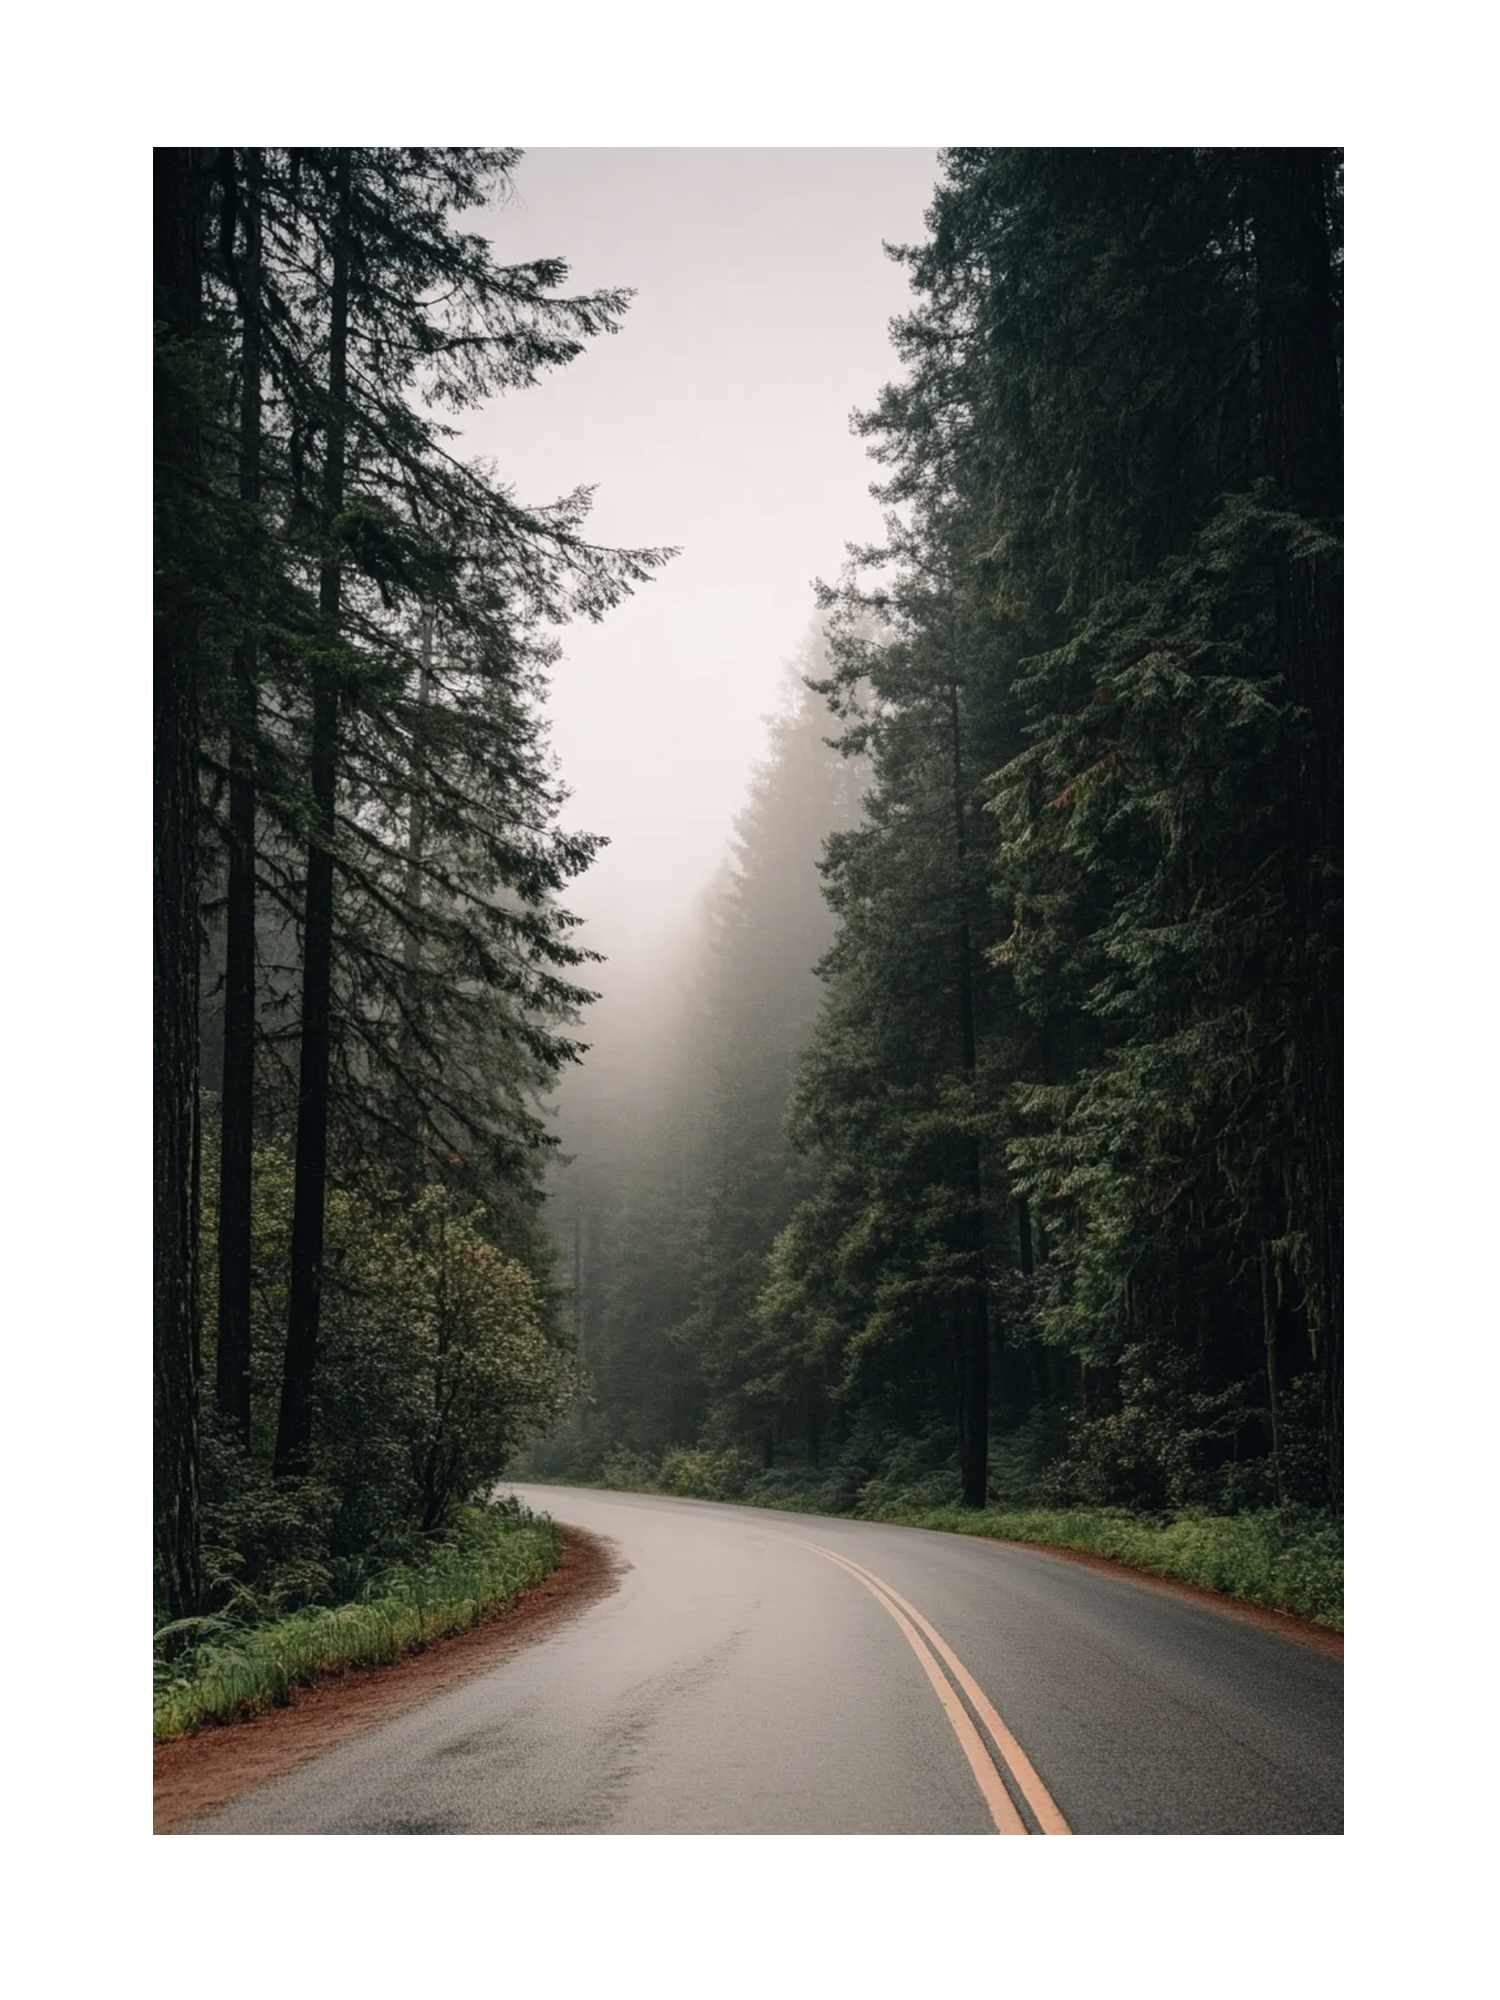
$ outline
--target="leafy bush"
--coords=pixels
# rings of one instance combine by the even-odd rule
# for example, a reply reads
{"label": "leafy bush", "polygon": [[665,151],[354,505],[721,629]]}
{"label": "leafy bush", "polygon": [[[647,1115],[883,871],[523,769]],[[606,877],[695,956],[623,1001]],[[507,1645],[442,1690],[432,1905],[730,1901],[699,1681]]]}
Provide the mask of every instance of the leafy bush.
{"label": "leafy bush", "polygon": [[339,1509],[339,1494],[319,1479],[272,1480],[268,1466],[220,1436],[210,1417],[204,1428],[201,1460],[203,1560],[209,1602],[218,1607],[248,1606],[255,1617],[269,1617],[302,1604],[322,1602],[358,1589],[366,1571],[333,1553],[332,1527]]}
{"label": "leafy bush", "polygon": [[605,1460],[600,1476],[600,1484],[611,1490],[634,1491],[654,1491],[660,1468],[658,1462],[639,1453],[622,1448],[616,1450]]}
{"label": "leafy bush", "polygon": [[[1119,1407],[1088,1421],[1076,1419],[1056,1436],[1052,1461],[1041,1467],[1029,1493],[1006,1496],[1054,1506],[1115,1507],[1150,1513],[1196,1510],[1221,1515],[1260,1511],[1278,1504],[1278,1486],[1261,1381],[1239,1381],[1212,1393],[1191,1388],[1186,1358],[1143,1344],[1125,1348],[1120,1360]],[[1317,1507],[1327,1499],[1327,1449],[1318,1382],[1308,1375],[1283,1386],[1280,1417],[1281,1493],[1288,1502]]]}
{"label": "leafy bush", "polygon": [[657,1478],[657,1490],[667,1494],[721,1500],[743,1496],[756,1471],[755,1461],[746,1453],[733,1448],[717,1450],[701,1448],[674,1448],[665,1454]]}
{"label": "leafy bush", "polygon": [[918,1508],[956,1504],[960,1491],[960,1480],[952,1441],[947,1438],[903,1438],[889,1453],[880,1472],[860,1486],[854,1511],[863,1517],[876,1518],[893,1507]]}
{"label": "leafy bush", "polygon": [[344,1271],[325,1349],[318,1427],[320,1467],[342,1496],[368,1510],[358,1530],[378,1537],[392,1514],[428,1535],[447,1521],[458,1504],[499,1477],[513,1451],[527,1436],[564,1414],[577,1388],[573,1367],[544,1337],[532,1276],[481,1235],[482,1211],[457,1214],[447,1190],[430,1187],[415,1204],[363,1239],[358,1266]]}
{"label": "leafy bush", "polygon": [[[423,1562],[465,1501],[494,1484],[521,1443],[560,1417],[577,1393],[573,1363],[545,1334],[545,1301],[532,1274],[490,1241],[483,1209],[460,1207],[451,1192],[434,1186],[412,1201],[374,1189],[331,1189],[327,1199],[323,1307],[315,1382],[312,1463],[303,1479],[270,1476],[286,1319],[292,1180],[290,1161],[273,1146],[255,1154],[252,1208],[252,1435],[248,1451],[218,1435],[207,1415],[203,1462],[203,1521],[209,1609],[215,1614],[246,1609],[257,1619],[354,1598],[373,1577],[402,1562]],[[213,1269],[219,1164],[208,1119],[203,1167],[204,1262]],[[217,1335],[214,1286],[205,1286],[204,1350],[212,1355]]]}

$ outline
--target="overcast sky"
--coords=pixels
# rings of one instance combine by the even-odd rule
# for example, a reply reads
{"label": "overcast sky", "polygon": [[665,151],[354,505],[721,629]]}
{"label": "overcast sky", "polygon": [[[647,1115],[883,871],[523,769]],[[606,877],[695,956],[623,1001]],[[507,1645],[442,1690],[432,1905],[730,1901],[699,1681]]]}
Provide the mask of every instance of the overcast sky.
{"label": "overcast sky", "polygon": [[937,171],[935,152],[912,150],[535,150],[520,161],[515,199],[486,220],[500,262],[557,254],[570,264],[570,287],[630,286],[637,292],[623,328],[537,387],[494,403],[466,431],[524,500],[547,500],[579,484],[597,485],[593,536],[614,545],[678,545],[683,552],[631,601],[596,626],[566,627],[551,705],[554,745],[572,789],[569,823],[609,835],[612,846],[569,897],[623,974],[691,904],[720,858],[785,667],[812,617],[811,578],[837,574],[846,542],[873,538],[880,516],[867,490],[876,469],[848,428],[851,410],[869,405],[896,370],[887,324],[911,299],[903,271],[884,256],[881,241],[920,241]]}

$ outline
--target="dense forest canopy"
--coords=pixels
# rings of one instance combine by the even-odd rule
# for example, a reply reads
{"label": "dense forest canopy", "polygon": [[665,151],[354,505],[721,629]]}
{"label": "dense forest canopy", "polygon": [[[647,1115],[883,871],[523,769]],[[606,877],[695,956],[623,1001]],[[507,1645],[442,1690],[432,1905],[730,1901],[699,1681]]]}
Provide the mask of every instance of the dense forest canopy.
{"label": "dense forest canopy", "polygon": [[185,1622],[249,1585],[291,1601],[354,1589],[507,1467],[715,1494],[799,1492],[848,1508],[897,1492],[1223,1510],[1342,1503],[1341,796],[1341,155],[1333,149],[951,149],[919,244],[894,250],[911,283],[888,388],[855,421],[879,470],[886,531],[825,585],[727,854],[680,964],[660,972],[655,1059],[623,1075],[591,1063],[584,1009],[602,984],[563,899],[600,844],[567,826],[540,710],[562,623],[603,617],[666,557],[591,543],[585,492],[532,505],[462,447],[462,413],[533,384],[622,323],[625,293],[569,294],[559,260],[504,266],[461,220],[510,181],[515,149],[233,149],[157,153],[156,1206],[157,1590],[162,1617]]}

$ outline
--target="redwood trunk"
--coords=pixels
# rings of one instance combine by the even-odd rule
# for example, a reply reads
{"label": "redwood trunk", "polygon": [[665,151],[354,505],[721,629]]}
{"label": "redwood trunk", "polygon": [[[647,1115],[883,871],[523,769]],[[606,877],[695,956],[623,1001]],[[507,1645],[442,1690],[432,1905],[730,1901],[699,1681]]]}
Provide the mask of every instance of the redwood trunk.
{"label": "redwood trunk", "polygon": [[[421,965],[421,922],[423,891],[423,866],[426,829],[426,797],[423,787],[419,724],[413,736],[407,846],[403,899],[410,916],[403,942],[403,962],[408,976],[405,1004],[409,1011],[416,1007]],[[399,1114],[405,1141],[405,1168],[409,1193],[416,1197],[423,1178],[423,1117],[422,1092],[416,1080],[419,1053],[416,1036],[408,1020],[399,1041]],[[432,699],[434,627],[432,612],[422,613],[418,706],[424,717]]]}
{"label": "redwood trunk", "polygon": [[306,869],[298,1108],[287,1334],[274,1469],[280,1476],[307,1471],[312,1439],[313,1390],[321,1307],[330,1097],[335,810],[339,695],[336,661],[340,640],[342,567],[336,536],[343,501],[346,431],[350,163],[347,148],[339,155],[331,284],[328,446],[323,485],[324,528],[327,542],[320,578],[321,655],[314,669],[310,777],[314,822]]}
{"label": "redwood trunk", "polygon": [[[1329,556],[1282,559],[1276,575],[1278,648],[1290,698],[1304,714],[1287,777],[1289,805],[1286,882],[1289,938],[1295,955],[1297,1071],[1302,1145],[1289,1205],[1305,1219],[1312,1255],[1307,1287],[1309,1325],[1316,1338],[1329,1443],[1329,1478],[1334,1505],[1342,1509],[1342,1012],[1339,901],[1342,891],[1342,593],[1339,569]],[[1342,517],[1342,429],[1337,309],[1327,204],[1328,152],[1317,149],[1269,149],[1256,154],[1252,179],[1266,465],[1285,505],[1322,526],[1337,529]]]}
{"label": "redwood trunk", "polygon": [[[257,649],[252,635],[237,649],[234,662],[234,702],[229,749],[229,821],[219,1226],[219,1291],[216,1403],[224,1427],[243,1447],[249,1445],[251,1414],[252,1163],[255,1050],[255,886]],[[248,508],[259,506],[261,478],[261,276],[259,153],[251,149],[246,161],[241,428],[240,499]]]}
{"label": "redwood trunk", "polygon": [[[977,1137],[964,1138],[961,1170],[967,1201],[967,1249],[972,1267],[971,1289],[963,1307],[963,1372],[962,1417],[960,1426],[962,1497],[964,1506],[981,1509],[987,1504],[990,1385],[990,1337],[988,1273],[984,1234],[982,1161]],[[962,746],[957,681],[950,685],[950,708],[956,867],[959,894],[958,985],[961,1060],[965,1079],[972,1093],[977,1062],[972,939],[968,910],[968,849],[961,760]]]}
{"label": "redwood trunk", "polygon": [[198,1107],[198,681],[189,515],[183,504],[199,473],[201,460],[193,385],[179,366],[184,352],[199,336],[201,316],[201,239],[208,189],[208,161],[200,149],[157,149],[154,160],[156,313],[164,367],[157,384],[156,451],[164,546],[157,549],[165,581],[158,595],[153,649],[154,855],[153,859],[154,1255],[154,1558],[158,1607],[170,1621],[194,1614],[200,1604],[198,1399],[197,1218],[193,1199]]}

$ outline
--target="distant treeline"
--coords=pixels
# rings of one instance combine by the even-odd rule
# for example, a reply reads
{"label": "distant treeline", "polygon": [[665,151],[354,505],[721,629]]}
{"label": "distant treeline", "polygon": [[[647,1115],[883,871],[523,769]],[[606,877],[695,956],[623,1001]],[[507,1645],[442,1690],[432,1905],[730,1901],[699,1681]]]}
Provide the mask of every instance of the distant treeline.
{"label": "distant treeline", "polygon": [[539,1189],[551,1141],[536,1099],[571,1056],[585,960],[559,898],[599,844],[565,829],[538,706],[558,622],[599,616],[651,573],[664,552],[604,550],[585,538],[586,493],[527,507],[484,465],[461,456],[449,417],[564,364],[621,320],[626,294],[568,295],[560,261],[502,267],[456,220],[506,188],[519,154],[507,149],[231,148],[157,151],[155,265],[156,1582],[159,1615],[176,1624],[255,1593],[273,1607],[350,1591],[383,1564],[408,1557],[572,1392]]}
{"label": "distant treeline", "polygon": [[1341,155],[1333,149],[959,149],[946,153],[924,244],[901,251],[916,301],[894,334],[904,374],[858,422],[885,474],[886,534],[821,595],[826,647],[807,701],[778,724],[684,1001],[676,1073],[631,1112],[630,1145],[584,1122],[557,1207],[578,1258],[580,1327],[596,1400],[531,1461],[539,1470],[726,1491],[821,1483],[836,1504],[873,1492],[1218,1510],[1342,1502],[1341,819]]}

